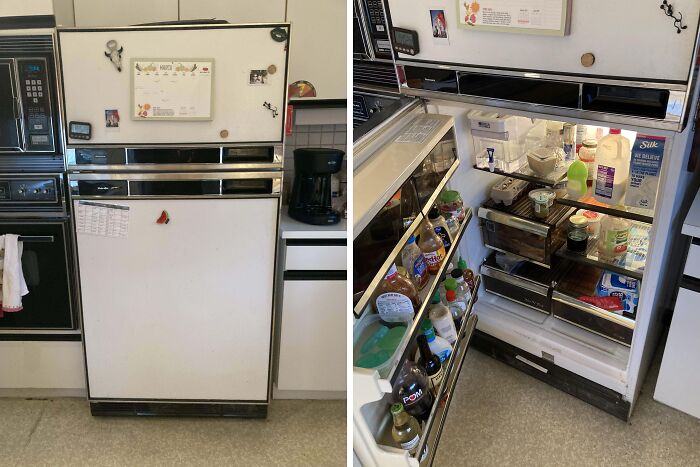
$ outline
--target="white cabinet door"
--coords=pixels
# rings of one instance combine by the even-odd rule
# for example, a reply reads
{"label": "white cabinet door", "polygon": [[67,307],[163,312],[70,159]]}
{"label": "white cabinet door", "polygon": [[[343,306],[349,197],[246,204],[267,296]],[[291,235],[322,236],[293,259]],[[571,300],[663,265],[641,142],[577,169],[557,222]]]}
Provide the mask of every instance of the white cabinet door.
{"label": "white cabinet door", "polygon": [[289,74],[289,84],[301,80],[308,81],[315,87],[317,94],[316,99],[347,99],[346,86],[347,55],[346,46],[346,22],[347,16],[345,0],[288,0],[287,13],[287,21],[292,22]]}
{"label": "white cabinet door", "polygon": [[[159,400],[215,400],[264,401],[268,399],[268,377],[272,319],[272,293],[278,200],[270,198],[254,199],[181,199],[119,200],[112,204],[129,206],[128,238],[116,238],[77,233],[86,357],[90,397]],[[169,213],[170,222],[162,225],[154,222],[164,209]]]}
{"label": "white cabinet door", "polygon": [[110,0],[74,0],[75,24],[78,27],[119,26],[126,26],[151,22],[172,21],[178,21],[178,0],[121,0],[117,2]]}
{"label": "white cabinet door", "polygon": [[697,357],[700,353],[700,340],[697,336],[700,332],[700,315],[698,311],[698,304],[700,300],[700,292],[680,287],[665,348],[654,395],[654,399],[700,419],[700,393],[697,389],[700,385],[700,362]]}
{"label": "white cabinet door", "polygon": [[296,281],[286,280],[284,284],[280,348],[279,353],[279,371],[277,383],[278,390],[301,391],[346,391],[346,330],[347,326],[346,297],[347,281],[340,280]]}
{"label": "white cabinet door", "polygon": [[[401,0],[388,0],[393,26],[414,30],[418,33],[420,52],[414,56],[400,53],[399,58],[404,59],[538,71],[548,71],[614,77],[686,81],[691,67],[700,11],[700,3],[696,0],[675,0],[671,2],[675,11],[683,14],[683,24],[689,26],[678,35],[672,20],[659,8],[661,1],[618,0],[589,0],[572,2],[570,34],[565,36],[552,36],[481,30],[460,24],[458,9],[465,1],[434,2],[436,0],[416,0],[409,3]],[[435,40],[432,35],[430,10],[444,9],[448,38]],[[596,61],[593,66],[584,67],[581,62],[582,54],[593,53]],[[531,5],[546,2],[526,2]]]}
{"label": "white cabinet door", "polygon": [[263,1],[247,0],[179,0],[180,20],[199,19],[223,19],[233,23],[260,23],[281,22],[285,21],[285,12],[286,0],[267,0]]}

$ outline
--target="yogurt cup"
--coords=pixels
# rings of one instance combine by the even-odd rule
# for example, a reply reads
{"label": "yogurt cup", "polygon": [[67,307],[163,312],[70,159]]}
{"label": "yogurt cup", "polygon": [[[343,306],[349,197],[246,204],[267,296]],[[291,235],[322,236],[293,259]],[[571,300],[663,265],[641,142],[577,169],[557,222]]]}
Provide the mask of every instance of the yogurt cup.
{"label": "yogurt cup", "polygon": [[545,219],[549,216],[550,208],[553,204],[556,194],[553,190],[544,188],[545,189],[538,189],[530,191],[528,195],[531,201],[535,217],[541,219]]}

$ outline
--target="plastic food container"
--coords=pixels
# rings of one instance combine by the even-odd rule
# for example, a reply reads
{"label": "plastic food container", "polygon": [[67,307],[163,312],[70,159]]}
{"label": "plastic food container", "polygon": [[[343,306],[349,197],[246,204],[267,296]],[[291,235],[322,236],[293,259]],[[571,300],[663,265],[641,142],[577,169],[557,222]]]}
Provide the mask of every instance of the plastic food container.
{"label": "plastic food container", "polygon": [[530,169],[537,175],[541,177],[545,177],[554,172],[558,161],[557,152],[549,148],[540,147],[527,152],[527,159]]}
{"label": "plastic food container", "polygon": [[588,221],[588,225],[587,228],[590,239],[597,238],[600,234],[600,227],[602,219],[606,216],[604,214],[593,211],[580,209],[576,211],[576,215],[586,217]]}
{"label": "plastic food container", "polygon": [[354,339],[353,348],[353,366],[379,371],[380,377],[386,377],[392,366],[398,363],[401,351],[405,346],[406,342],[410,336],[408,330],[412,324],[408,322],[389,323],[382,321],[378,314],[366,314],[355,326],[353,332]]}
{"label": "plastic food container", "polygon": [[492,186],[490,194],[492,199],[497,202],[500,202],[508,206],[512,204],[514,200],[518,199],[527,187],[528,186],[528,182],[521,180],[517,180],[509,177],[505,177],[496,184]]}
{"label": "plastic food container", "polygon": [[437,204],[439,211],[443,214],[450,214],[456,218],[461,223],[464,219],[466,214],[465,211],[462,198],[458,192],[453,190],[448,190],[442,192],[439,196]]}
{"label": "plastic food container", "polygon": [[546,219],[549,215],[550,209],[554,202],[556,195],[554,191],[550,189],[537,189],[529,192],[528,196],[531,200],[535,217],[542,219]]}

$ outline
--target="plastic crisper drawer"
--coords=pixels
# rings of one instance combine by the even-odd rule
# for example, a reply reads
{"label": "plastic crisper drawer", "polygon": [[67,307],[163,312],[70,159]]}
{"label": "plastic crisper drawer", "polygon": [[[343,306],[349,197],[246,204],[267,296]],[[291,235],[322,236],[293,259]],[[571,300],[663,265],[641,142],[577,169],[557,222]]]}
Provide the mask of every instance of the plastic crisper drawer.
{"label": "plastic crisper drawer", "polygon": [[603,270],[588,265],[574,264],[565,274],[555,287],[552,296],[552,312],[555,317],[625,345],[630,346],[636,322],[632,318],[608,311],[580,300],[576,297],[594,294],[595,285],[603,274]]}
{"label": "plastic crisper drawer", "polygon": [[533,309],[547,314],[551,314],[551,296],[554,284],[564,271],[564,262],[555,262],[550,270],[529,262],[523,262],[510,272],[504,271],[496,262],[496,252],[493,252],[483,263],[481,267],[482,280],[486,291],[508,299]]}

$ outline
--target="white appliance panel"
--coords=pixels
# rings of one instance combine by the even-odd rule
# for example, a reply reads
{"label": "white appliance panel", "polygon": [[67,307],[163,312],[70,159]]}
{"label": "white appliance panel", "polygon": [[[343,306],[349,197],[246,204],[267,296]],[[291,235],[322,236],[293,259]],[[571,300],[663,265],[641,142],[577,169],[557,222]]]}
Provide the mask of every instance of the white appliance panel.
{"label": "white appliance panel", "polygon": [[[161,400],[215,400],[266,401],[268,397],[268,376],[278,199],[161,200],[115,200],[114,204],[130,206],[129,238],[111,238],[78,233],[77,237],[82,293],[85,343],[90,398],[113,398]],[[168,211],[171,221],[167,224],[155,224],[163,209]]]}
{"label": "white appliance panel", "polygon": [[[219,27],[192,29],[155,29],[88,31],[59,31],[63,78],[66,121],[89,122],[92,126],[92,137],[90,141],[68,138],[68,144],[118,144],[124,146],[136,144],[223,144],[239,142],[282,142],[283,130],[287,59],[286,43],[273,40],[270,33],[274,26],[250,27]],[[212,121],[146,121],[132,120],[131,58],[142,59],[213,59],[212,94]],[[123,47],[121,73],[105,55],[108,40],[116,40],[119,47]],[[250,70],[266,70],[272,65],[276,66],[276,72],[269,75],[265,85],[249,85]],[[107,128],[105,122],[105,110],[118,110],[120,115],[119,128]],[[277,108],[279,113],[275,118],[271,111],[262,105],[266,102]]]}
{"label": "white appliance panel", "polygon": [[[682,13],[687,29],[678,35],[672,21],[659,7],[661,2],[640,2],[633,0],[620,0],[613,2],[601,0],[572,1],[570,34],[566,36],[549,36],[486,31],[459,25],[458,6],[461,2],[435,2],[431,0],[417,0],[408,4],[400,0],[388,0],[393,26],[418,31],[420,52],[414,56],[399,54],[400,58],[449,63],[614,77],[686,81],[692,60],[700,12],[700,2],[693,0],[676,0],[672,2],[675,11]],[[430,17],[430,9],[443,9],[446,16],[449,44],[433,41]],[[581,65],[581,55],[592,52],[595,56],[595,64],[588,68]]]}

